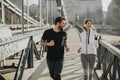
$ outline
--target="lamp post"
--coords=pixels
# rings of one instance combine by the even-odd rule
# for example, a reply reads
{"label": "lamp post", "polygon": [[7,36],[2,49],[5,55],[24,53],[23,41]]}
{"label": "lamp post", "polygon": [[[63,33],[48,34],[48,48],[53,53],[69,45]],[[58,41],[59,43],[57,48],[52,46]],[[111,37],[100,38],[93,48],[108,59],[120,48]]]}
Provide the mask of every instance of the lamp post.
{"label": "lamp post", "polygon": [[24,0],[22,0],[22,33],[24,33]]}
{"label": "lamp post", "polygon": [[61,13],[61,0],[58,0],[58,4],[57,2],[58,6],[57,4],[59,14],[58,15],[58,16],[62,16]]}
{"label": "lamp post", "polygon": [[52,13],[52,19],[51,17],[52,21],[51,19],[53,25],[53,20],[54,14],[54,10],[53,3],[54,5],[53,1],[55,0],[52,0],[52,4],[51,2],[52,7],[52,11],[51,15]]}
{"label": "lamp post", "polygon": [[27,0],[27,25],[29,29],[29,0]]}
{"label": "lamp post", "polygon": [[52,23],[53,19],[52,21],[53,15],[53,10],[52,12],[53,8],[53,0],[50,0],[50,14],[49,12],[50,16],[50,25],[52,25]]}
{"label": "lamp post", "polygon": [[2,10],[2,22],[4,25],[5,21],[5,17],[4,10],[3,0],[1,0],[1,4]]}
{"label": "lamp post", "polygon": [[41,30],[42,26],[42,0],[39,0],[39,9],[40,9],[39,13],[40,11],[39,15],[40,27]]}
{"label": "lamp post", "polygon": [[48,25],[48,9],[49,11],[48,7],[49,9],[48,4],[48,0],[46,0],[47,2],[47,7],[46,18],[47,21],[46,21]]}

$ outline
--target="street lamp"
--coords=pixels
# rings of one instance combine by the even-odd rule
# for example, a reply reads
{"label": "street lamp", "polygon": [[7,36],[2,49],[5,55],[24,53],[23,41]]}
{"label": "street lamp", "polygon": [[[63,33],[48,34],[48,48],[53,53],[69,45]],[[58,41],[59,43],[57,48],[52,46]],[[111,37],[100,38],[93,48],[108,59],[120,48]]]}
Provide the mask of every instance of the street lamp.
{"label": "street lamp", "polygon": [[39,9],[40,9],[39,13],[40,11],[39,15],[40,27],[41,29],[42,27],[42,0],[39,0]]}
{"label": "street lamp", "polygon": [[5,17],[4,10],[3,0],[1,0],[1,4],[2,12],[2,22],[4,25],[5,21]]}
{"label": "street lamp", "polygon": [[61,13],[62,9],[60,8],[62,8],[61,4],[61,0],[57,0],[57,9],[59,13],[58,12],[58,16],[62,16]]}
{"label": "street lamp", "polygon": [[48,4],[48,0],[46,0],[47,2],[47,14],[46,15],[47,19],[46,17],[47,21],[47,25],[48,23],[48,7],[49,9]]}
{"label": "street lamp", "polygon": [[27,0],[27,25],[29,29],[29,0]]}
{"label": "street lamp", "polygon": [[22,33],[24,33],[24,0],[22,0]]}

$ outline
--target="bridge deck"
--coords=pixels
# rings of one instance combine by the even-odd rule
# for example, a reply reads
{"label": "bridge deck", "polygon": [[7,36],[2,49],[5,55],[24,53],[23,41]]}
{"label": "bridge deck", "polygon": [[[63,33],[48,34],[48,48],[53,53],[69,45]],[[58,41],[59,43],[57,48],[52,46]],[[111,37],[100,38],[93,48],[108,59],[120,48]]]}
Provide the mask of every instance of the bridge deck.
{"label": "bridge deck", "polygon": [[[64,65],[62,75],[62,80],[83,80],[83,73],[84,75],[83,71],[82,66],[80,59],[80,55],[81,54],[77,53],[77,49],[78,51],[80,41],[79,38],[77,31],[77,29],[75,28],[71,28],[67,31],[68,37],[68,45],[70,49],[70,52],[66,53],[65,52]],[[48,70],[45,59],[45,57],[46,53],[43,58],[40,60],[36,60],[36,58],[34,58],[34,68],[28,69],[25,68],[25,70],[23,74],[23,80],[51,80],[50,76],[49,78]],[[13,80],[15,75],[15,72],[11,72],[13,73],[3,74],[3,78],[4,76],[6,80]],[[13,60],[16,62],[18,62],[19,59],[18,58]],[[6,61],[7,64],[11,62],[11,60],[7,60],[9,61],[6,60]],[[95,80],[97,80],[96,78]],[[95,76],[94,77],[95,79]]]}
{"label": "bridge deck", "polygon": [[[64,65],[62,75],[62,80],[83,80],[83,72],[82,65],[80,59],[80,54],[77,53],[77,50],[80,42],[79,41],[79,37],[77,32],[75,28],[72,28],[67,31],[68,35],[68,45],[70,49],[70,52],[69,52],[65,54]],[[48,69],[46,65],[46,61],[44,61],[41,66],[40,64],[39,66],[36,70],[34,74],[31,76],[29,80],[53,80],[49,77],[48,70]]]}

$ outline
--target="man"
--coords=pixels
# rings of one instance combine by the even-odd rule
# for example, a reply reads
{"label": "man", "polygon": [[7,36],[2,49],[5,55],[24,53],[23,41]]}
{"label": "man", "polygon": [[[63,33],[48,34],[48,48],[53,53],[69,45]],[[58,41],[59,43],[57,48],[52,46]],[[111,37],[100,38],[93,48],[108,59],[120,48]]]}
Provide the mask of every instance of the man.
{"label": "man", "polygon": [[66,32],[63,31],[63,29],[65,26],[65,18],[59,17],[58,16],[55,20],[55,27],[47,30],[43,33],[43,35],[41,39],[41,45],[47,46],[47,63],[50,75],[53,80],[61,80],[61,73],[63,65],[64,53],[64,49],[65,47],[67,53],[69,50],[69,48],[67,46],[67,37]]}

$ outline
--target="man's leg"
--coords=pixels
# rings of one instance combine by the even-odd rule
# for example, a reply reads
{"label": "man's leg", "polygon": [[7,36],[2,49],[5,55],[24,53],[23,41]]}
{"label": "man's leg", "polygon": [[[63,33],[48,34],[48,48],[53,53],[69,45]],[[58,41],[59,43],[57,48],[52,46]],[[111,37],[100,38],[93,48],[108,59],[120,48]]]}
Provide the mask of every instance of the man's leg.
{"label": "man's leg", "polygon": [[59,60],[61,61],[57,61],[55,64],[54,69],[55,73],[55,77],[54,80],[61,80],[61,74],[63,66],[63,60]]}
{"label": "man's leg", "polygon": [[51,78],[54,79],[54,62],[47,60],[47,64],[49,71],[49,73]]}

